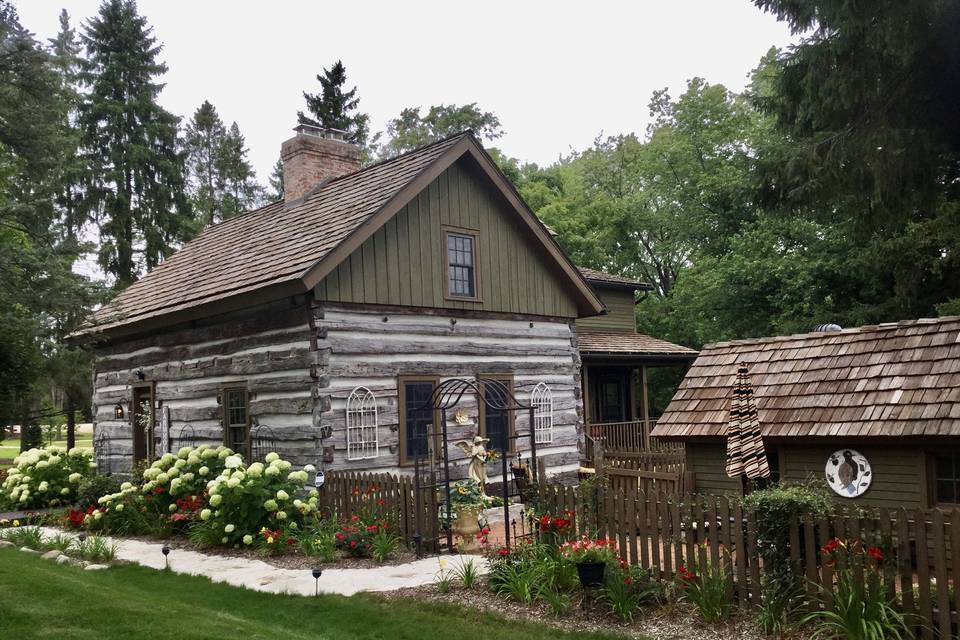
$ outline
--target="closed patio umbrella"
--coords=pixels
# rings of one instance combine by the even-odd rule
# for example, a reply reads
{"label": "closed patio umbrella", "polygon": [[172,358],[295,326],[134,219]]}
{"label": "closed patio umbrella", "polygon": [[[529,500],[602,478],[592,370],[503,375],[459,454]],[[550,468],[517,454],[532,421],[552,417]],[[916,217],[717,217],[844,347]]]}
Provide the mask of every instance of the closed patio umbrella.
{"label": "closed patio umbrella", "polygon": [[730,411],[727,434],[727,455],[726,474],[731,477],[738,477],[744,475],[751,479],[766,478],[770,476],[769,466],[762,440],[760,424],[752,386],[746,366],[741,365],[738,370]]}

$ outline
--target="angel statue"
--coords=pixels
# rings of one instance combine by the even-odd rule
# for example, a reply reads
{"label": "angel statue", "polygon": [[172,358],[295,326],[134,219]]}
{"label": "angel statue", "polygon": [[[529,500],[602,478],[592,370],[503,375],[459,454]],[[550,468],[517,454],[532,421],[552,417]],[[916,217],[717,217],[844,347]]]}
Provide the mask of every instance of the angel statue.
{"label": "angel statue", "polygon": [[492,452],[487,452],[485,445],[491,441],[478,435],[473,438],[472,442],[466,440],[455,443],[466,455],[470,460],[468,471],[470,479],[477,483],[481,495],[484,499],[488,498],[485,491],[485,487],[487,480],[486,463],[491,457]]}

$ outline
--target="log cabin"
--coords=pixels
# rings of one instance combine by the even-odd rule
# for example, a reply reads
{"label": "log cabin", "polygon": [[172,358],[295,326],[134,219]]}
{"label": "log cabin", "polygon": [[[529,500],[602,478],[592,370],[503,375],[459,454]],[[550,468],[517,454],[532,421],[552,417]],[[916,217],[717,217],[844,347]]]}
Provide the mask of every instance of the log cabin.
{"label": "log cabin", "polygon": [[748,368],[772,480],[809,481],[830,487],[836,500],[867,506],[916,509],[957,506],[960,501],[960,317],[945,317],[843,329],[835,325],[824,325],[812,333],[715,343],[704,347],[652,432],[655,437],[685,444],[688,484],[697,492],[741,494],[748,485],[725,474],[727,425],[735,377],[740,366]]}
{"label": "log cabin", "polygon": [[[463,133],[369,167],[360,167],[360,150],[336,131],[301,124],[282,146],[284,199],[210,227],[94,314],[77,337],[90,343],[95,353],[94,397],[97,461],[103,470],[117,471],[183,445],[220,442],[254,458],[265,445],[298,463],[314,463],[329,470],[406,472],[423,433],[441,418],[423,405],[440,381],[454,377],[498,379],[534,411],[537,450],[549,474],[572,474],[579,466],[585,425],[584,362],[600,358],[589,396],[612,398],[597,405],[604,419],[650,430],[636,410],[633,373],[649,358],[652,367],[696,355],[690,350],[635,333],[634,293],[646,285],[575,266],[471,133]],[[529,432],[529,413],[492,410],[469,394],[447,418],[450,442],[478,434],[497,442],[500,433]],[[522,455],[529,443],[517,437],[509,448]],[[582,354],[577,339],[582,328],[588,350]]]}

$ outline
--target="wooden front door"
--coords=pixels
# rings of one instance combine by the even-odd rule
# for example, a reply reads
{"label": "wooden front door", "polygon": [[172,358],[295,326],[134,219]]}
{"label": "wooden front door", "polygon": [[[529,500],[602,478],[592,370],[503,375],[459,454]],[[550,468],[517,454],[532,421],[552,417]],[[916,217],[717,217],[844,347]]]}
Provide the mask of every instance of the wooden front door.
{"label": "wooden front door", "polygon": [[152,385],[134,386],[133,393],[133,401],[131,409],[131,423],[133,434],[133,456],[134,462],[149,459],[153,454],[153,440],[154,402]]}

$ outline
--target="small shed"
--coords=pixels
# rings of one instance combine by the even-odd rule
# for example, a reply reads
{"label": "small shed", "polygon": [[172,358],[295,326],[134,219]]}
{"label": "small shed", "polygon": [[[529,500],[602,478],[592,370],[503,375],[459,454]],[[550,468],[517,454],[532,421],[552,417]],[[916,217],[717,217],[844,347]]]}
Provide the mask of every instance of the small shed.
{"label": "small shed", "polygon": [[800,481],[811,478],[829,485],[838,497],[867,506],[920,508],[957,506],[960,501],[960,317],[943,317],[794,335],[725,342],[705,345],[652,433],[657,438],[684,442],[688,469],[699,492],[742,493],[744,483],[725,474],[725,447],[730,405],[738,368],[746,365],[754,390],[764,442],[774,480]]}

